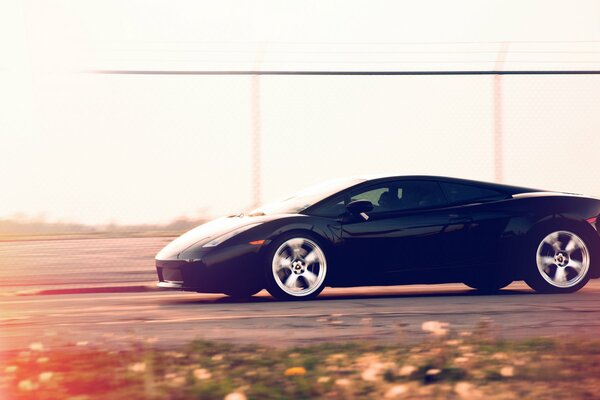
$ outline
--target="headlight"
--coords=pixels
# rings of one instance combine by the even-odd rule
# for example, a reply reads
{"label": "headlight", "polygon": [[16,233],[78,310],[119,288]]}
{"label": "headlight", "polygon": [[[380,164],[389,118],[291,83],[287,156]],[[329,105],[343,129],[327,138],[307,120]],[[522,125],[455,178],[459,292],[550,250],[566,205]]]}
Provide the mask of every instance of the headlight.
{"label": "headlight", "polygon": [[217,237],[217,238],[213,239],[202,246],[203,247],[214,247],[231,238],[249,229],[261,224],[262,223],[255,223],[240,227],[234,230]]}

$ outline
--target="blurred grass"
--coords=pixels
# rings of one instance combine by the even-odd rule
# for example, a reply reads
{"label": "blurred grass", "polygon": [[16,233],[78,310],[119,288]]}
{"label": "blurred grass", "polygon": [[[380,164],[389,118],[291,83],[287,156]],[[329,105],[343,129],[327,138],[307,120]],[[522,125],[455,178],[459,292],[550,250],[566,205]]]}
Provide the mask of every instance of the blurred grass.
{"label": "blurred grass", "polygon": [[46,349],[39,343],[33,343],[30,350],[2,354],[0,392],[7,399],[223,399],[227,396],[234,399],[274,399],[431,398],[496,398],[577,399],[600,398],[600,340],[557,339],[500,340],[475,332],[462,335],[439,336],[415,345],[382,343],[365,341],[321,344],[299,347],[279,348],[251,345],[234,345],[221,342],[195,341],[175,350],[157,347],[153,342],[139,341],[126,350],[115,351],[90,344]]}

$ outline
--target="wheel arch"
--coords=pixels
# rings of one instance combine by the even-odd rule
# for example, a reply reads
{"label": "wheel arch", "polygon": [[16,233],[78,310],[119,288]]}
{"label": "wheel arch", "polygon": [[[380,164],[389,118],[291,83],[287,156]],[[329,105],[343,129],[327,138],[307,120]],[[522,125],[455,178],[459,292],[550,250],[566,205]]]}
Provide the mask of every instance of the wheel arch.
{"label": "wheel arch", "polygon": [[308,228],[293,228],[288,230],[284,230],[276,233],[270,240],[268,244],[262,249],[263,257],[267,257],[280,240],[285,237],[302,236],[307,236],[308,238],[313,240],[321,247],[329,261],[330,255],[332,252],[333,246],[325,234],[321,233],[316,230]]}

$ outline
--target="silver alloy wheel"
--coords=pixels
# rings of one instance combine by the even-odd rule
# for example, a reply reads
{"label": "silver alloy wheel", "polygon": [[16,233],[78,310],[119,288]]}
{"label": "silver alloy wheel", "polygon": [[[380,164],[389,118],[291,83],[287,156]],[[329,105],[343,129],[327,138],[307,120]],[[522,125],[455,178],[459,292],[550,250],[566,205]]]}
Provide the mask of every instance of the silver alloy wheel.
{"label": "silver alloy wheel", "polygon": [[297,297],[308,296],[320,288],[324,281],[327,270],[327,265],[325,256],[323,252],[317,244],[311,240],[304,238],[293,238],[286,241],[279,246],[274,255],[272,263],[272,271],[274,279],[280,289],[289,295]]}
{"label": "silver alloy wheel", "polygon": [[585,243],[580,237],[573,233],[568,231],[556,231],[547,235],[540,243],[537,250],[536,258],[538,270],[544,280],[553,286],[559,288],[569,288],[574,286],[581,282],[587,275],[590,264],[590,257],[588,249]]}

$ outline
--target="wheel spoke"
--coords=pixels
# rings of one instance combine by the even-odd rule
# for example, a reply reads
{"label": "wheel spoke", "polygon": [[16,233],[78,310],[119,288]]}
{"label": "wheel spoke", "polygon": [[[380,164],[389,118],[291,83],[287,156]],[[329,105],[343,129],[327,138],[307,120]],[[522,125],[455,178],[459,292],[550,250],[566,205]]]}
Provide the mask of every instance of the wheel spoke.
{"label": "wheel spoke", "polygon": [[316,262],[317,260],[318,262],[318,255],[315,250],[312,250],[311,252],[307,254],[304,258],[305,263],[307,267]]}
{"label": "wheel spoke", "polygon": [[571,259],[569,262],[569,264],[567,266],[572,268],[578,272],[579,274],[583,267],[583,266],[582,262],[575,260]]}
{"label": "wheel spoke", "polygon": [[551,266],[555,265],[554,257],[548,256],[538,256],[538,264],[541,264],[541,266],[543,270],[546,274],[550,274],[551,270]]}
{"label": "wheel spoke", "polygon": [[552,247],[556,250],[561,250],[560,248],[559,233],[555,232],[550,235],[549,235],[545,238],[544,243],[551,246]]}
{"label": "wheel spoke", "polygon": [[292,261],[290,257],[284,257],[280,255],[278,255],[276,260],[275,262],[277,266],[277,271],[284,269],[290,269],[291,267],[291,263]]}
{"label": "wheel spoke", "polygon": [[576,249],[577,245],[577,244],[574,238],[572,236],[569,241],[565,247],[565,251],[569,254]]}
{"label": "wheel spoke", "polygon": [[298,278],[299,275],[292,273],[286,280],[284,284],[286,286],[289,288],[295,288]]}
{"label": "wheel spoke", "polygon": [[539,260],[544,266],[548,266],[554,264],[555,264],[554,257],[548,256],[541,256],[540,258],[539,256]]}
{"label": "wheel spoke", "polygon": [[565,268],[559,268],[561,267],[557,268],[554,277],[554,279],[557,283],[562,285],[563,284],[567,281],[567,277]]}
{"label": "wheel spoke", "polygon": [[311,287],[314,285],[318,278],[316,274],[308,270],[306,270],[302,275],[306,280],[309,286]]}
{"label": "wheel spoke", "polygon": [[288,247],[289,247],[295,250],[296,249],[300,248],[304,243],[304,239],[298,238],[294,239],[293,239],[287,242]]}
{"label": "wheel spoke", "polygon": [[305,241],[305,240],[301,238],[296,238],[298,239],[293,239],[287,242],[287,246],[291,251],[291,255],[294,257],[298,257],[303,249],[302,247]]}

